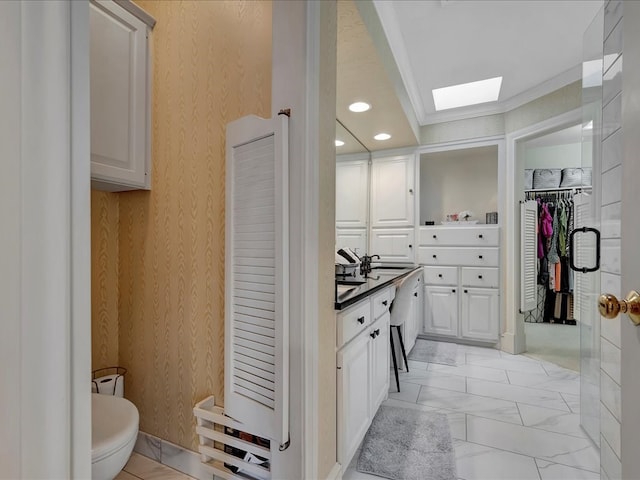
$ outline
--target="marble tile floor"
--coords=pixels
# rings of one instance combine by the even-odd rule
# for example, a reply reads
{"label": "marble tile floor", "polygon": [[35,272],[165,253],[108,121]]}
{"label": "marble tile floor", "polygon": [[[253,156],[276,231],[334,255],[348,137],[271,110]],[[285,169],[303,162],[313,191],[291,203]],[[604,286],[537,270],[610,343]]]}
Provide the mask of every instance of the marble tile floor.
{"label": "marble tile floor", "polygon": [[[400,372],[401,392],[396,392],[395,381],[390,384],[389,397],[384,404],[444,413],[448,416],[457,459],[457,475],[459,480],[600,480],[599,452],[579,426],[579,373],[545,361],[523,356],[515,356],[489,348],[458,345],[457,366],[451,366],[409,361],[410,372]],[[343,480],[379,480],[379,477],[356,472],[358,451],[343,476]]]}
{"label": "marble tile floor", "polygon": [[114,480],[192,480],[193,478],[169,467],[155,461],[147,457],[134,452],[122,471],[116,476]]}

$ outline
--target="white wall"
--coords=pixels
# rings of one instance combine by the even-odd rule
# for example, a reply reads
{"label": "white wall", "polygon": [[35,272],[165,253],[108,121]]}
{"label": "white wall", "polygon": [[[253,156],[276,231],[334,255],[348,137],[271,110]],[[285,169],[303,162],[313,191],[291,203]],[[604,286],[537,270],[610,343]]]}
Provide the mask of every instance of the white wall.
{"label": "white wall", "polygon": [[442,152],[422,154],[420,169],[420,224],[424,225],[425,220],[432,220],[439,224],[449,213],[457,213],[463,210],[471,210],[474,214],[473,220],[479,220],[479,223],[485,223],[485,213],[498,211],[498,150],[496,146]]}
{"label": "white wall", "polygon": [[532,148],[525,148],[525,169],[548,168],[559,168],[580,167],[582,164],[581,157],[582,143],[573,143],[569,144]]}

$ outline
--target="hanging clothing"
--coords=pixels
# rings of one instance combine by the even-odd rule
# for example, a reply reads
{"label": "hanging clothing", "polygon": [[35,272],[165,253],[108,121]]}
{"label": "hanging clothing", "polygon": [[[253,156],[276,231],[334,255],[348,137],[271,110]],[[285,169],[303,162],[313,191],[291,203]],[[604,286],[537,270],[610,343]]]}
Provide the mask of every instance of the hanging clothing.
{"label": "hanging clothing", "polygon": [[549,251],[547,252],[547,256],[550,263],[555,264],[559,262],[559,257],[557,249],[558,235],[559,231],[558,212],[558,208],[556,207],[553,214],[553,223],[552,228],[553,232],[551,237],[551,241]]}

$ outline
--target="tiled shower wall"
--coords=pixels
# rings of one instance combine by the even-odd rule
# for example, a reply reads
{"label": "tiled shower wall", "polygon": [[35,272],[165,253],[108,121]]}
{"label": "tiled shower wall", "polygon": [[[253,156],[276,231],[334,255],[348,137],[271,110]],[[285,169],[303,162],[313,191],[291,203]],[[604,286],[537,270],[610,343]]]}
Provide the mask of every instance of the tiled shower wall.
{"label": "tiled shower wall", "polygon": [[[601,291],[612,293],[619,298],[624,294],[621,290],[621,232],[620,223],[621,201],[622,141],[621,119],[622,65],[622,18],[623,2],[619,0],[610,0],[605,4],[604,21],[604,33],[602,159],[601,231],[602,235],[601,248]],[[601,318],[601,369],[600,374],[601,471],[602,480],[621,479],[620,444],[621,396],[621,341],[620,324],[622,316],[612,320]]]}

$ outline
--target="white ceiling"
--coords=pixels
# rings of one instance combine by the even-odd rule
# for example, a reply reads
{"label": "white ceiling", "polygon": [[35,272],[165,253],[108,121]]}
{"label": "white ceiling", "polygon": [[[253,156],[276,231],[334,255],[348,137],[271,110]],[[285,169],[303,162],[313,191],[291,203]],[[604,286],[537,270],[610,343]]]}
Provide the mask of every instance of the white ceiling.
{"label": "white ceiling", "polygon": [[[422,125],[507,111],[579,79],[581,72],[583,33],[602,5],[601,0],[394,0],[372,0],[418,122]],[[435,113],[431,89],[485,79],[497,76],[503,76],[502,90],[498,101],[473,107],[464,107]]]}

